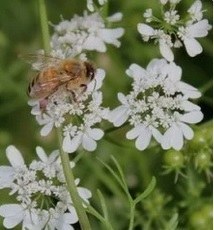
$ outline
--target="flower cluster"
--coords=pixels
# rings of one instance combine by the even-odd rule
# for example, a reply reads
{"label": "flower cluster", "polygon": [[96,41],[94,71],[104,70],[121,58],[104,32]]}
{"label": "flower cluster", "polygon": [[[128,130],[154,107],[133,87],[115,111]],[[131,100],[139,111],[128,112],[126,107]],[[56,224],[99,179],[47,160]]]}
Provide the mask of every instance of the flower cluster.
{"label": "flower cluster", "polygon": [[[22,223],[22,229],[40,230],[44,229],[59,230],[74,229],[71,225],[79,221],[68,191],[66,187],[65,180],[60,162],[58,150],[54,151],[48,156],[41,147],[37,147],[36,150],[39,160],[35,160],[27,167],[20,152],[13,146],[9,146],[6,150],[7,157],[10,162],[11,166],[0,166],[0,189],[6,188],[10,189],[10,195],[16,195],[17,204],[6,204],[0,206],[0,216],[4,217],[3,225],[7,229],[13,228]],[[87,189],[82,187],[76,187],[81,198],[87,202],[91,196],[91,192]],[[76,179],[76,185],[78,186],[79,179]],[[74,163],[72,161],[70,166],[74,167]]]}
{"label": "flower cluster", "polygon": [[[80,145],[85,149],[89,151],[94,151],[97,145],[96,141],[101,139],[104,135],[103,131],[95,126],[103,120],[101,119],[106,119],[108,114],[108,109],[101,106],[102,102],[102,93],[100,90],[105,74],[104,70],[100,69],[96,69],[94,79],[87,86],[85,92],[83,90],[73,96],[71,91],[66,90],[65,84],[59,87],[54,93],[43,99],[35,100],[30,100],[29,103],[32,107],[31,113],[36,116],[38,123],[44,127],[41,130],[41,135],[44,136],[48,135],[54,127],[59,128],[60,126],[64,133],[63,150],[70,153],[75,152]],[[62,20],[59,24],[54,26],[54,33],[51,40],[51,45],[52,49],[51,54],[52,59],[57,58],[61,60],[69,58],[75,58],[79,59],[83,62],[87,61],[85,51],[91,51],[106,52],[106,44],[112,44],[119,48],[121,42],[118,40],[124,33],[124,28],[113,28],[115,29],[106,28],[105,22],[99,14],[98,12],[89,14],[85,11],[83,16],[75,15],[70,21],[66,20]],[[45,64],[45,68],[42,61],[38,59],[33,63],[32,68],[40,71],[49,66]],[[106,21],[111,22],[121,21],[122,13],[117,13],[107,18]],[[99,1],[101,5],[106,1]],[[91,4],[89,0],[88,2],[89,6]]]}
{"label": "flower cluster", "polygon": [[102,119],[107,119],[109,109],[101,107],[102,101],[102,92],[99,90],[102,85],[103,80],[105,76],[105,72],[101,69],[97,69],[95,79],[88,84],[86,92],[78,95],[76,101],[72,98],[71,92],[67,91],[64,86],[59,87],[59,89],[54,93],[47,98],[45,104],[46,102],[45,110],[41,110],[41,100],[30,100],[29,103],[32,107],[31,113],[35,115],[37,120],[40,125],[44,125],[40,132],[42,136],[48,135],[55,126],[57,128],[62,127],[64,135],[63,146],[63,151],[71,153],[76,151],[78,147],[82,144],[83,148],[89,151],[94,151],[97,145],[96,141],[101,139],[105,133],[101,129],[94,127],[94,126],[102,121]]}
{"label": "flower cluster", "polygon": [[[61,53],[61,56],[68,57],[74,57],[81,54],[86,51],[91,51],[106,52],[106,44],[111,44],[117,47],[121,46],[120,45],[120,41],[118,40],[124,33],[124,28],[107,28],[103,19],[97,12],[89,14],[85,11],[83,16],[76,15],[70,20],[62,20],[59,24],[54,26],[54,33],[52,37],[51,42],[52,49],[58,51],[56,52]],[[105,19],[108,22],[116,22],[122,20],[122,13],[117,13]]]}
{"label": "flower cluster", "polygon": [[142,23],[138,23],[138,30],[142,37],[144,41],[148,41],[151,39],[155,39],[155,42],[159,44],[160,53],[163,57],[169,61],[174,61],[174,55],[171,48],[179,48],[184,45],[189,56],[194,57],[202,52],[202,47],[196,38],[206,37],[211,27],[209,24],[207,19],[203,19],[202,1],[196,0],[187,11],[187,15],[181,16],[175,6],[181,1],[179,0],[160,0],[163,10],[162,15],[162,19],[158,18],[153,15],[152,9],[147,9],[144,14],[145,21],[148,23],[152,23],[152,26]]}
{"label": "flower cluster", "polygon": [[164,59],[153,59],[145,69],[136,64],[132,64],[126,72],[133,80],[132,89],[126,97],[123,93],[118,93],[118,98],[122,105],[121,105],[110,112],[109,119],[115,126],[120,126],[128,120],[128,121],[133,128],[125,135],[129,139],[136,139],[136,146],[139,150],[143,150],[148,147],[152,136],[160,143],[163,149],[173,148],[177,150],[181,149],[185,138],[189,140],[193,138],[193,130],[186,124],[194,124],[200,122],[203,117],[200,107],[192,103],[189,99],[194,99],[200,97],[201,93],[194,87],[181,81],[182,69],[173,62],[169,63]]}

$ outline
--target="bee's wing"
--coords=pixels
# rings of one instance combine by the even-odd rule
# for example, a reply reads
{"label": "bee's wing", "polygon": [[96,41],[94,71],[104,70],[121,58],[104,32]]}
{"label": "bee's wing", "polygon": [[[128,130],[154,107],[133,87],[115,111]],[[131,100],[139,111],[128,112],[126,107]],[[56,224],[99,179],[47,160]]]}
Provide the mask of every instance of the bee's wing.
{"label": "bee's wing", "polygon": [[70,80],[75,78],[77,77],[66,75],[67,74],[61,75],[60,74],[48,80],[40,82],[35,80],[29,86],[28,91],[28,95],[34,98],[43,98],[48,96],[54,92],[59,86],[64,84]]}
{"label": "bee's wing", "polygon": [[48,56],[50,55],[38,54],[23,54],[18,56],[26,62],[32,65],[33,69],[40,70],[41,70],[47,67],[54,66],[61,62],[63,60],[61,59],[56,57]]}
{"label": "bee's wing", "polygon": [[35,86],[31,87],[29,87],[28,90],[28,95],[33,98],[43,98],[47,96],[53,92],[54,90],[58,85],[55,81],[55,84],[54,82],[50,82],[46,84],[41,84],[37,83],[33,85]]}

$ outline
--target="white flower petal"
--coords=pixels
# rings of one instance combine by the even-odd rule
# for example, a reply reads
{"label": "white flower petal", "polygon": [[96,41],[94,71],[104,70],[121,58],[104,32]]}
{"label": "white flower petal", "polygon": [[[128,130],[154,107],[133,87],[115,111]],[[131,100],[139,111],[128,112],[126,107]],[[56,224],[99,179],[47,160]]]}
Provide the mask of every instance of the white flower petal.
{"label": "white flower petal", "polygon": [[77,222],[78,221],[78,217],[76,213],[77,212],[72,212],[74,213],[64,213],[63,218],[64,222],[68,224],[73,224]]}
{"label": "white flower petal", "polygon": [[179,81],[180,80],[182,75],[182,71],[181,67],[177,66],[174,62],[170,63],[169,64],[167,70],[168,77],[175,82],[175,81]]}
{"label": "white flower petal", "polygon": [[92,139],[96,140],[100,140],[103,136],[104,134],[103,130],[102,130],[98,128],[95,128],[91,129],[91,128],[87,130],[88,137],[89,135]]}
{"label": "white flower petal", "polygon": [[165,150],[170,148],[171,147],[171,143],[172,129],[174,128],[170,127],[171,128],[167,129],[162,138],[161,145],[164,150],[165,148]]}
{"label": "white flower petal", "polygon": [[79,196],[87,202],[88,202],[88,199],[92,197],[92,195],[91,191],[87,189],[82,187],[79,187],[77,188]]}
{"label": "white flower petal", "polygon": [[106,46],[102,39],[101,39],[98,37],[93,36],[89,36],[85,41],[83,45],[83,48],[87,50],[95,50],[101,52],[106,52]]}
{"label": "white flower petal", "polygon": [[92,12],[94,11],[93,0],[87,0],[87,9]]}
{"label": "white flower petal", "polygon": [[204,37],[208,35],[208,30],[212,28],[211,27],[209,24],[207,19],[204,19],[194,24],[189,26],[187,29],[189,34],[193,37],[198,37],[196,38]]}
{"label": "white flower petal", "polygon": [[103,5],[109,1],[107,0],[98,0],[99,4],[102,5]]}
{"label": "white flower petal", "polygon": [[21,154],[17,148],[15,146],[11,145],[7,147],[6,151],[6,155],[8,159],[10,162],[10,163],[13,167],[17,167],[25,165],[24,164],[24,160]]}
{"label": "white flower petal", "polygon": [[180,150],[183,146],[183,134],[180,128],[175,124],[173,124],[172,129],[172,133],[171,131],[172,136],[170,137],[171,139],[171,146],[176,150]]}
{"label": "white flower petal", "polygon": [[194,87],[184,82],[180,81],[181,82],[177,82],[177,84],[176,84],[178,88],[186,97],[194,99],[201,97],[201,92],[197,89]]}
{"label": "white flower petal", "polygon": [[97,145],[96,141],[95,141],[85,134],[83,135],[82,144],[83,148],[88,151],[94,151],[96,149]]}
{"label": "white flower petal", "polygon": [[189,56],[194,57],[199,54],[203,51],[202,47],[198,41],[196,39],[192,38],[185,38],[184,41],[183,41],[187,52]]}
{"label": "white flower petal", "polygon": [[53,122],[50,122],[45,125],[43,127],[40,131],[41,136],[46,136],[50,133],[53,128],[54,124]]}
{"label": "white flower petal", "polygon": [[163,136],[159,131],[158,129],[151,127],[150,128],[152,132],[152,134],[155,139],[158,143],[161,143],[162,141]]}
{"label": "white flower petal", "polygon": [[77,218],[78,220],[77,212],[76,214],[76,209],[73,207],[74,206],[69,204],[68,207],[69,212],[72,214],[75,219]]}
{"label": "white flower petal", "polygon": [[109,113],[109,121],[113,123],[114,126],[118,127],[125,123],[129,116],[128,114],[128,110],[127,107],[123,106],[120,106],[116,108]]}
{"label": "white flower petal", "polygon": [[56,150],[52,152],[48,158],[48,162],[49,164],[54,162],[57,158],[59,155],[59,150]]}
{"label": "white flower petal", "polygon": [[118,99],[122,104],[127,105],[128,103],[126,96],[122,93],[118,93],[118,95],[117,93]]}
{"label": "white flower petal", "polygon": [[150,26],[149,26],[146,24],[142,23],[138,23],[137,28],[139,33],[141,33],[141,34],[146,36],[150,36],[154,35],[154,29]]}
{"label": "white flower petal", "polygon": [[126,133],[126,138],[131,140],[134,139],[140,135],[142,130],[146,128],[145,127],[144,125],[138,125],[136,126],[132,129]]}
{"label": "white flower petal", "polygon": [[124,29],[122,28],[118,28],[114,29],[102,29],[98,31],[98,36],[104,41],[108,44],[111,44],[117,46],[115,47],[119,47],[121,43],[116,39],[120,38],[124,33]]}
{"label": "white flower petal", "polygon": [[11,182],[12,183],[14,179],[14,175],[15,171],[14,171],[13,167],[7,166],[0,166],[0,189],[6,188],[11,186]]}
{"label": "white flower petal", "polygon": [[185,114],[181,116],[180,120],[184,122],[192,124],[199,123],[203,118],[203,113],[200,111],[192,111],[190,112]]}
{"label": "white flower petal", "polygon": [[14,174],[14,169],[12,167],[8,166],[0,166],[0,179],[3,178],[5,178],[6,176],[10,176],[9,177]]}
{"label": "white flower petal", "polygon": [[4,219],[3,223],[4,227],[6,227],[8,229],[12,229],[20,223],[22,222],[23,218],[23,213],[17,213],[16,215],[12,216],[9,217]]}
{"label": "white flower petal", "polygon": [[76,136],[71,139],[69,135],[66,136],[63,141],[63,145],[62,146],[64,151],[70,153],[71,153],[75,152],[81,143],[82,135],[83,134],[80,134]]}
{"label": "white flower petal", "polygon": [[19,213],[22,213],[23,211],[23,209],[21,205],[17,204],[8,204],[6,205],[1,205],[0,208],[0,215],[3,217],[10,217],[15,216]]}
{"label": "white flower petal", "polygon": [[46,153],[45,153],[44,149],[39,146],[36,147],[36,152],[41,161],[46,162],[48,158],[47,157]]}
{"label": "white flower petal", "polygon": [[184,110],[188,112],[189,111],[196,110],[200,110],[200,107],[197,105],[189,101],[186,100],[182,102],[181,105]]}
{"label": "white flower petal", "polygon": [[201,11],[202,7],[202,2],[200,0],[196,0],[191,6],[188,10],[188,12],[193,13],[197,13]]}
{"label": "white flower petal", "polygon": [[160,39],[159,44],[159,46],[160,52],[163,57],[170,62],[172,62],[174,59],[174,55],[169,45],[167,45],[164,41],[163,43]]}
{"label": "white flower petal", "polygon": [[152,59],[149,63],[146,69],[149,72],[153,73],[158,74],[162,73],[163,69],[167,66],[168,66],[168,64],[166,60],[167,59],[158,59],[154,58],[156,59]]}
{"label": "white flower petal", "polygon": [[143,78],[146,74],[146,70],[140,66],[136,64],[132,64],[130,65],[128,70],[126,70],[126,74],[136,80],[139,80]]}
{"label": "white flower petal", "polygon": [[151,140],[152,134],[149,128],[148,127],[144,129],[142,129],[141,133],[138,137],[135,143],[137,149],[139,149],[141,151],[147,148]]}
{"label": "white flower petal", "polygon": [[187,125],[183,123],[180,122],[178,123],[182,131],[184,136],[187,140],[191,140],[193,138],[194,134],[193,130]]}
{"label": "white flower petal", "polygon": [[120,12],[118,12],[108,17],[107,18],[108,21],[111,22],[117,22],[122,20],[123,14]]}

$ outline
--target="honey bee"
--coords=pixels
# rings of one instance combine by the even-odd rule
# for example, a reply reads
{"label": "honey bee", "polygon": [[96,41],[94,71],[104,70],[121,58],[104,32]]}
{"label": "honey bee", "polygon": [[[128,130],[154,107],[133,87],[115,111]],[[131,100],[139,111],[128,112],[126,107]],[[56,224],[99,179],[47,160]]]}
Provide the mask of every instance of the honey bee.
{"label": "honey bee", "polygon": [[27,93],[31,99],[39,99],[43,100],[46,99],[51,95],[61,86],[65,86],[66,90],[70,91],[73,97],[73,100],[76,100],[77,95],[82,93],[86,91],[88,85],[94,78],[96,69],[95,71],[94,65],[88,61],[81,61],[73,58],[63,59],[51,57],[48,57],[44,55],[31,55],[31,59],[36,59],[40,61],[40,65],[38,74],[34,77],[32,79],[28,86]]}

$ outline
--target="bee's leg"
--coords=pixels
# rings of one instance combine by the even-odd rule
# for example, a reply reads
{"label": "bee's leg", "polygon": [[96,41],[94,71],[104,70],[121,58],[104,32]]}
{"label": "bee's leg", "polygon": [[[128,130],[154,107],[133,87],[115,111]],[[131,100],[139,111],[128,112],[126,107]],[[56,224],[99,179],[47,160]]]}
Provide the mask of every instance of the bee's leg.
{"label": "bee's leg", "polygon": [[87,90],[87,85],[85,84],[81,84],[78,90],[78,93],[77,91],[75,95],[76,97],[77,102],[78,100],[83,93]]}
{"label": "bee's leg", "polygon": [[86,92],[87,88],[87,85],[85,84],[81,84],[80,86],[82,91],[80,92],[82,93]]}
{"label": "bee's leg", "polygon": [[74,101],[76,104],[77,100],[77,96],[75,92],[74,91],[70,91],[71,93],[71,101]]}
{"label": "bee's leg", "polygon": [[45,110],[48,103],[48,98],[44,98],[40,100],[39,103],[40,108],[43,112]]}

